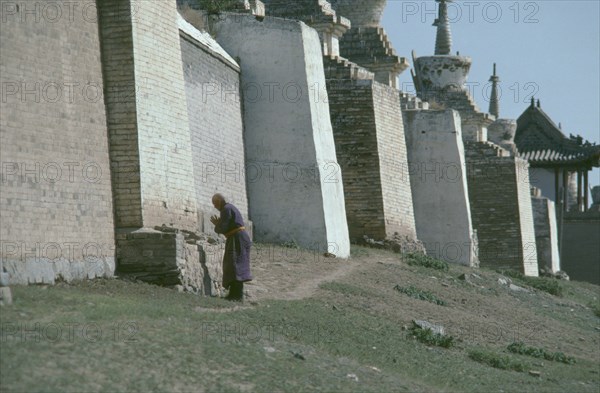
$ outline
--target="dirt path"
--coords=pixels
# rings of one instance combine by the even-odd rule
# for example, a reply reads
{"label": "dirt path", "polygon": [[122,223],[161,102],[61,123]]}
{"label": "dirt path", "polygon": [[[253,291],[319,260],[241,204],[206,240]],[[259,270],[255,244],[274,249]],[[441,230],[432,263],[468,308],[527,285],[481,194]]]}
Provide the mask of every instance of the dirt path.
{"label": "dirt path", "polygon": [[293,250],[277,247],[272,247],[266,253],[261,251],[252,259],[252,270],[255,280],[245,286],[248,299],[257,301],[264,299],[298,300],[313,296],[317,290],[320,284],[338,279],[358,270],[362,264],[356,259],[349,259],[327,258],[309,251]]}
{"label": "dirt path", "polygon": [[289,292],[284,295],[284,298],[289,300],[294,299],[301,299],[311,297],[316,291],[321,283],[337,280],[356,270],[361,265],[355,260],[348,260],[338,263],[334,270],[327,271],[327,269],[323,269],[319,272],[320,276],[309,278],[308,280],[302,281],[299,285]]}

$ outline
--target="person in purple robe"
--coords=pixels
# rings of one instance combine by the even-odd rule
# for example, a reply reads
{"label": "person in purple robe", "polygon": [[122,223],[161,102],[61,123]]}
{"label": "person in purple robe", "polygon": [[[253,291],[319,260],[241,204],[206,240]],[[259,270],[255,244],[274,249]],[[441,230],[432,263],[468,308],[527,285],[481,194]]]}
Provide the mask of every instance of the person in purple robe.
{"label": "person in purple robe", "polygon": [[236,301],[243,301],[243,283],[252,280],[252,276],[250,270],[250,250],[252,242],[244,226],[244,222],[241,214],[235,206],[226,202],[225,197],[220,194],[215,194],[212,198],[213,206],[220,211],[220,216],[213,215],[210,220],[215,226],[214,232],[225,235],[227,240],[223,260],[223,276],[222,285],[230,291],[225,299]]}

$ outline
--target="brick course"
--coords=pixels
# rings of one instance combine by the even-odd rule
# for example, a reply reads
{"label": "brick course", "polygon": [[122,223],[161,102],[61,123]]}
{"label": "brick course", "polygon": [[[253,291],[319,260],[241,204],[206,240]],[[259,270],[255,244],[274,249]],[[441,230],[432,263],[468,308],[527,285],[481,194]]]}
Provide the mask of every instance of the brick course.
{"label": "brick course", "polygon": [[10,13],[4,8],[3,20],[0,24],[0,82],[3,91],[0,107],[0,155],[2,163],[0,185],[0,215],[3,221],[0,227],[1,263],[10,274],[12,283],[44,282],[53,283],[56,278],[70,279],[112,275],[114,270],[113,208],[105,110],[102,91],[103,81],[100,58],[100,42],[97,24],[84,19],[82,13],[74,12],[72,20],[65,16],[51,22],[40,12],[42,4],[37,2],[19,2],[20,8]]}
{"label": "brick course", "polygon": [[182,229],[198,230],[190,134],[186,100],[179,32],[177,22],[177,10],[175,1],[144,1],[135,3],[133,15],[133,51],[135,70],[138,134],[138,141],[140,153],[142,192],[142,211],[144,218],[144,226],[172,225]]}
{"label": "brick course", "polygon": [[197,41],[181,32],[181,42],[188,109],[190,124],[197,203],[199,209],[204,216],[217,213],[211,203],[211,196],[216,192],[222,192],[240,211],[247,221],[248,215],[248,204],[246,191],[245,161],[240,91],[240,76],[238,67],[222,60]]}
{"label": "brick course", "polygon": [[473,225],[478,234],[479,248],[479,257],[481,265],[501,269],[515,269],[532,276],[538,276],[537,255],[527,161],[518,158],[507,156],[507,152],[496,145],[486,142],[466,142],[465,147],[469,196]]}
{"label": "brick course", "polygon": [[369,75],[366,71],[360,73],[346,70],[359,67],[354,64],[340,59],[325,58],[327,83],[327,88],[338,161],[342,169],[348,222],[351,241],[360,241],[364,235],[377,239],[385,239],[393,236],[395,232],[402,236],[407,236],[412,240],[416,240],[416,234],[411,191],[407,168],[407,157],[399,95],[396,89],[368,79],[355,79],[354,75]]}

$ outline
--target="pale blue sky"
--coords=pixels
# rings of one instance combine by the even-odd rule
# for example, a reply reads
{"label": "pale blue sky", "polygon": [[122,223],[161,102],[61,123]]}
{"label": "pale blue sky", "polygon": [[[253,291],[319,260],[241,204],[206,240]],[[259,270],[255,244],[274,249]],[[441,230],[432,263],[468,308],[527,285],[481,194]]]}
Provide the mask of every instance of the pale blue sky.
{"label": "pale blue sky", "polygon": [[[485,1],[457,1],[449,6],[449,15],[451,22],[453,44],[452,51],[472,58],[473,62],[469,78],[469,86],[480,109],[487,112],[489,104],[486,87],[492,71],[492,65],[496,61],[503,93],[500,102],[501,117],[516,119],[526,108],[533,92],[541,101],[542,109],[557,123],[561,122],[563,131],[567,136],[571,133],[581,135],[592,142],[600,143],[600,41],[600,0]],[[433,55],[435,42],[434,11],[436,4],[433,0],[421,1],[388,0],[382,23],[399,56],[406,57],[412,65],[411,51],[415,49],[417,56]],[[400,88],[406,91],[414,90],[409,69],[400,76]],[[596,170],[590,176],[590,185],[600,185],[600,171]]]}

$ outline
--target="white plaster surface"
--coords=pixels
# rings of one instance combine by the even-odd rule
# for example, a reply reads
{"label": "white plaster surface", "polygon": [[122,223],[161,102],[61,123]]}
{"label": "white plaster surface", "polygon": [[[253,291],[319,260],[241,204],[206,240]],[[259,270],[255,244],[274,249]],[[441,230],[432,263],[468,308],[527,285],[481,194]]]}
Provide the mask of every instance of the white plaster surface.
{"label": "white plaster surface", "polygon": [[472,60],[468,57],[456,56],[428,56],[426,57],[419,57],[416,61],[415,67],[418,69],[418,75],[426,82],[431,84],[423,87],[426,89],[438,89],[451,88],[462,89],[466,83]]}
{"label": "white plaster surface", "polygon": [[516,162],[517,168],[516,173],[518,201],[519,205],[521,243],[523,246],[523,255],[524,275],[538,277],[539,276],[538,257],[538,252],[536,243],[534,223],[533,208],[531,200],[529,173],[529,165],[527,161],[520,158],[516,158]]}
{"label": "white plaster surface", "polygon": [[559,245],[558,238],[558,229],[556,217],[556,206],[554,202],[548,200],[548,217],[550,234],[551,248],[551,260],[552,272],[557,272],[561,270],[560,259]]}
{"label": "white plaster surface", "polygon": [[193,172],[190,130],[187,108],[178,22],[178,14],[175,2],[149,2],[138,11],[136,22],[132,24],[135,76],[138,142],[140,158],[140,189],[142,200],[144,226],[149,227],[172,224],[183,229],[198,230],[195,186]]}
{"label": "white plaster surface", "polygon": [[213,52],[219,55],[224,59],[225,59],[234,66],[239,68],[239,66],[235,60],[218,44],[218,42],[213,39],[208,32],[199,30],[187,21],[178,13],[177,16],[177,21],[179,29],[190,36],[196,40],[201,44],[205,46]]}
{"label": "white plaster surface", "polygon": [[478,260],[473,245],[473,233],[467,184],[466,168],[464,160],[464,149],[461,134],[461,122],[459,113],[455,110],[433,111],[410,110],[405,113],[405,130],[409,163],[410,181],[412,189],[417,236],[425,245],[428,252],[448,262],[472,266],[477,264]]}
{"label": "white plaster surface", "polygon": [[259,241],[272,242],[293,241],[302,246],[322,250],[328,249],[342,259],[349,256],[349,240],[340,167],[337,162],[326,94],[321,47],[317,31],[300,22],[270,17],[259,20],[253,16],[228,14],[215,23],[216,40],[231,55],[240,58],[244,112],[246,155],[246,179],[248,187],[249,215],[254,224],[254,238]]}
{"label": "white plaster surface", "polygon": [[535,224],[535,228],[536,244],[538,256],[538,263],[540,267],[548,268],[555,273],[560,270],[560,255],[558,245],[558,235],[555,205],[552,201],[544,197],[533,197],[532,202]]}

